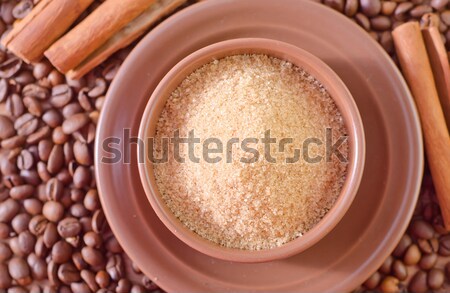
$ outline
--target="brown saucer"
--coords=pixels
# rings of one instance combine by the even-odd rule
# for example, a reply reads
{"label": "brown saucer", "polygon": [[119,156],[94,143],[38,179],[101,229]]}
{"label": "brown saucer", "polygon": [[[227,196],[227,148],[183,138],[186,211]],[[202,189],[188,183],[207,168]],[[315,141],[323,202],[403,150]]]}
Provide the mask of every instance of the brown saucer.
{"label": "brown saucer", "polygon": [[[144,272],[166,291],[277,291],[336,292],[349,291],[359,284],[379,266],[392,250],[405,230],[413,211],[416,202],[423,169],[423,149],[418,117],[411,97],[403,79],[389,57],[365,32],[343,16],[314,2],[295,0],[216,0],[202,2],[186,9],[165,21],[142,40],[123,65],[109,91],[99,124],[96,144],[97,170],[97,182],[105,212],[113,231],[126,251]],[[148,99],[161,78],[179,61],[188,54],[211,43],[238,37],[264,37],[289,42],[318,56],[337,72],[353,94],[360,111],[365,126],[367,150],[366,168],[359,192],[350,209],[340,223],[327,237],[305,252],[282,261],[259,264],[241,264],[221,261],[196,252],[172,235],[158,219],[148,202],[139,180],[135,147],[132,151],[131,164],[120,163],[112,165],[99,163],[104,154],[100,146],[108,136],[123,137],[123,128],[131,128],[132,136],[137,136],[140,119]]]}

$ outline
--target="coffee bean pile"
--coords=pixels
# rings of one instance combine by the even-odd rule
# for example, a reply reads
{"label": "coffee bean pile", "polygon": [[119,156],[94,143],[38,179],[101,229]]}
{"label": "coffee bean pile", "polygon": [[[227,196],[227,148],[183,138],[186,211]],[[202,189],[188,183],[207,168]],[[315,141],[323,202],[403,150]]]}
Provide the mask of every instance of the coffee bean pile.
{"label": "coffee bean pile", "polygon": [[[450,292],[450,234],[445,231],[430,174],[427,170],[423,181],[421,193],[414,215],[407,232],[402,238],[394,252],[388,257],[380,268],[356,292],[377,291],[389,293],[394,292],[411,292],[416,293],[436,291]],[[369,33],[386,51],[396,61],[391,31],[396,27],[408,21],[415,20],[420,21],[423,15],[429,13],[434,13],[439,22],[439,28],[442,39],[448,51],[450,51],[450,0],[394,0],[390,1],[370,0],[322,0],[323,3],[348,16]]]}
{"label": "coffee bean pile", "polygon": [[[103,65],[80,80],[68,80],[45,60],[32,66],[27,64],[0,47],[0,264],[0,292],[110,292],[145,292],[158,290],[157,286],[141,273],[139,269],[128,258],[111,232],[101,207],[95,181],[94,172],[93,146],[97,121],[105,99],[105,94],[121,63],[128,53],[128,49],[120,52]],[[38,1],[24,0],[20,1],[0,1],[0,34],[5,37],[15,20],[24,18]]]}
{"label": "coffee bean pile", "polygon": [[[0,48],[0,276],[0,292],[147,292],[159,290],[125,254],[110,229],[101,208],[93,171],[93,147],[96,125],[110,83],[131,48],[124,49],[80,80],[68,80],[45,61],[32,65],[27,65],[4,49]],[[430,177],[428,174],[424,180],[420,199],[408,232],[403,237],[395,250],[378,271],[371,276],[358,291],[377,290],[384,292],[397,292],[403,290],[418,292],[450,289],[450,235],[445,232]],[[367,31],[395,59],[391,30],[400,24],[411,19],[420,19],[424,13],[437,12],[441,21],[439,26],[443,39],[450,49],[450,0],[397,0],[391,1],[369,0],[323,0],[325,4],[350,17]],[[12,23],[25,17],[40,0],[1,0],[0,5],[0,36],[5,36],[11,28]],[[90,9],[97,7],[97,1]]]}
{"label": "coffee bean pile", "polygon": [[364,29],[395,59],[394,48],[391,31],[398,26],[410,20],[420,20],[422,16],[428,13],[434,13],[438,15],[440,20],[439,29],[441,33],[442,40],[446,43],[447,51],[450,51],[450,0],[393,0],[389,1],[375,0],[322,0],[323,3],[344,14],[354,21]]}

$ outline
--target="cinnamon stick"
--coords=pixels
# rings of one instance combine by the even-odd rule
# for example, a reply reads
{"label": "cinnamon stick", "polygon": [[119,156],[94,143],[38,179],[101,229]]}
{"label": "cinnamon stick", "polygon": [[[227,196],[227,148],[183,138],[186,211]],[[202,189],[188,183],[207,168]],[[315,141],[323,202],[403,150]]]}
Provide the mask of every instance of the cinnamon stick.
{"label": "cinnamon stick", "polygon": [[160,0],[155,3],[139,16],[128,24],[113,36],[84,60],[75,68],[67,73],[67,76],[71,79],[77,79],[81,77],[98,65],[104,61],[115,52],[127,46],[139,37],[150,27],[165,16],[171,13],[183,4],[187,2],[187,0]]}
{"label": "cinnamon stick", "polygon": [[81,14],[94,0],[42,0],[37,5],[24,19],[16,23],[10,33],[2,40],[2,44],[16,55],[28,63],[39,61],[43,56],[44,51],[63,34],[67,31],[67,30]]}
{"label": "cinnamon stick", "polygon": [[430,61],[436,84],[439,97],[446,121],[447,128],[450,128],[450,69],[448,56],[438,28],[433,26],[431,26],[422,28],[422,32]]}
{"label": "cinnamon stick", "polygon": [[446,229],[450,230],[450,139],[443,112],[440,104],[433,74],[420,28],[418,22],[411,22],[398,26],[393,32],[393,38],[397,53],[403,73],[413,94],[420,117],[425,143],[426,153],[441,211]]}
{"label": "cinnamon stick", "polygon": [[116,33],[143,12],[155,2],[155,0],[108,0],[104,2],[78,25],[52,45],[44,54],[59,71],[66,73],[77,66],[98,48],[102,45]]}

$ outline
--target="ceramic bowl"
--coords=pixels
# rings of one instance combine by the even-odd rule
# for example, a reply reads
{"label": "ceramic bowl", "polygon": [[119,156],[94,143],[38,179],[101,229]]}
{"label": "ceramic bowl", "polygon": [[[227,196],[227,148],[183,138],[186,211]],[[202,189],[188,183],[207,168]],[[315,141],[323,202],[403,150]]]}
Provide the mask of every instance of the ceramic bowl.
{"label": "ceramic bowl", "polygon": [[[146,142],[149,137],[154,137],[157,122],[168,97],[188,75],[200,67],[214,60],[223,58],[227,56],[242,54],[264,54],[288,61],[303,69],[321,82],[335,102],[343,116],[349,137],[349,157],[346,181],[336,202],[327,214],[310,230],[302,236],[276,248],[254,251],[222,247],[200,236],[185,226],[170,210],[159,193],[155,178],[152,162],[146,158],[144,162],[139,162],[139,172],[146,195],[152,207],[160,219],[170,231],[186,244],[207,255],[217,258],[230,261],[249,263],[272,261],[285,258],[300,253],[313,245],[323,238],[337,225],[351,205],[359,187],[363,173],[365,158],[365,145],[364,130],[360,114],[351,94],[345,85],[334,71],[318,58],[304,50],[290,44],[275,40],[256,38],[243,38],[224,41],[203,48],[186,57],[172,68],[160,82],[149,99],[141,121],[139,132],[139,140]],[[146,152],[147,146],[143,144],[138,146],[138,153]]]}

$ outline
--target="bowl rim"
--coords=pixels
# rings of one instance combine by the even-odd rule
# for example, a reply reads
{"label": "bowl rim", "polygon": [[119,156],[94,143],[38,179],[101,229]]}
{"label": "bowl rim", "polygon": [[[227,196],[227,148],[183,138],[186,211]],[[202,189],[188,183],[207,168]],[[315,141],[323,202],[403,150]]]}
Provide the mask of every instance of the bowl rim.
{"label": "bowl rim", "polygon": [[[346,179],[337,200],[333,206],[317,224],[302,236],[288,242],[276,248],[254,251],[223,247],[216,244],[198,235],[183,224],[170,210],[162,198],[156,185],[153,170],[153,165],[145,155],[144,162],[138,162],[139,175],[147,198],[158,217],[173,234],[183,242],[196,250],[209,256],[224,260],[237,262],[254,263],[272,261],[286,258],[304,251],[322,239],[337,225],[351,205],[356,195],[363,175],[366,149],[363,123],[357,106],[349,90],[336,73],[325,63],[317,57],[303,49],[293,45],[280,41],[262,38],[239,38],[219,42],[200,49],[188,55],[175,65],[163,78],[150,96],[141,119],[138,135],[139,140],[145,142],[151,129],[151,119],[155,116],[159,117],[157,106],[158,102],[164,104],[170,94],[180,83],[188,75],[203,65],[226,56],[257,53],[264,54],[288,61],[301,68],[316,78],[327,90],[342,114],[348,132],[350,153]],[[138,154],[146,151],[146,144],[138,144]],[[164,98],[164,102],[159,101]]]}

